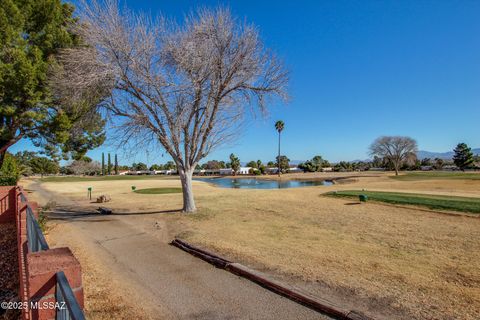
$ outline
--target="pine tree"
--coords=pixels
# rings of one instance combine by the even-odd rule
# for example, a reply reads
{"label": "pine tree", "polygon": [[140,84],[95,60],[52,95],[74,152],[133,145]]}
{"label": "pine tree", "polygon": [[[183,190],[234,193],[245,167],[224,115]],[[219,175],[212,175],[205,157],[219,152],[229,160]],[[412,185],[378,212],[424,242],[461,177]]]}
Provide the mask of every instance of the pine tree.
{"label": "pine tree", "polygon": [[80,46],[80,39],[74,31],[77,18],[73,15],[74,7],[68,2],[56,0],[1,0],[0,5],[0,167],[8,149],[23,138],[29,138],[35,146],[43,148],[48,155],[58,157],[61,152],[65,156],[70,155],[78,160],[87,150],[101,145],[105,138],[103,130],[104,124],[100,114],[91,110],[98,102],[89,103],[83,100],[76,103],[63,103],[58,100],[52,89],[50,74],[54,67],[60,69],[56,59],[57,55],[62,49]]}
{"label": "pine tree", "polygon": [[104,153],[102,153],[102,176],[105,176],[105,160]]}
{"label": "pine tree", "polygon": [[118,165],[118,161],[117,154],[115,154],[115,163],[114,167],[115,175],[118,175],[119,174]]}
{"label": "pine tree", "polygon": [[112,166],[110,153],[108,153],[108,160],[107,171],[108,175],[111,175],[111,172]]}
{"label": "pine tree", "polygon": [[470,147],[468,147],[468,145],[464,143],[459,143],[453,151],[454,151],[453,162],[454,160],[455,165],[461,169],[462,171],[472,165],[474,161],[473,154]]}

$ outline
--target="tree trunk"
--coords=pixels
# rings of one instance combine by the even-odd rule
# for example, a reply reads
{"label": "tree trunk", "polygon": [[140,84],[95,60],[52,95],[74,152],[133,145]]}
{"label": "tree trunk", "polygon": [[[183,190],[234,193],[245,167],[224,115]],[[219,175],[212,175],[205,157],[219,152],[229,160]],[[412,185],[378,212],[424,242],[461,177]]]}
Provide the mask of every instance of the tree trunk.
{"label": "tree trunk", "polygon": [[3,163],[5,158],[6,152],[6,148],[5,151],[0,151],[0,169],[3,165]]}
{"label": "tree trunk", "polygon": [[193,195],[192,184],[193,169],[186,170],[182,169],[179,168],[179,173],[181,181],[182,186],[183,200],[183,207],[182,211],[188,213],[195,212],[196,208],[194,199]]}
{"label": "tree trunk", "polygon": [[280,161],[280,152],[281,152],[280,148],[281,138],[281,134],[279,130],[279,134],[278,149],[278,160],[277,158],[278,166],[278,174],[279,178],[281,175],[280,167],[281,169]]}

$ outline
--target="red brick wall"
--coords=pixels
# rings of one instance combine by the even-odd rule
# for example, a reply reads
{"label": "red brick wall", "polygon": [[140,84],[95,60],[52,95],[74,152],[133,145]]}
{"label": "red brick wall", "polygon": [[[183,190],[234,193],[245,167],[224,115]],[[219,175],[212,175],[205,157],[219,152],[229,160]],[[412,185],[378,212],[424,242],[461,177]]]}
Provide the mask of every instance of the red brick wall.
{"label": "red brick wall", "polygon": [[[13,187],[13,193],[3,189],[3,192],[10,198],[5,200],[8,205],[6,218],[10,214],[8,210],[12,210],[17,227],[17,240],[18,250],[20,279],[19,296],[22,302],[55,302],[56,272],[63,271],[74,293],[82,310],[84,306],[84,299],[80,264],[69,248],[57,248],[36,252],[29,252],[28,247],[26,220],[26,204],[20,201],[20,194],[24,190],[20,187]],[[22,310],[22,319],[37,320],[55,319],[55,309],[48,309],[42,309]],[[38,217],[37,203],[27,202],[34,212],[34,216]],[[2,189],[0,188],[1,195]]]}
{"label": "red brick wall", "polygon": [[0,186],[0,223],[14,222],[15,217],[15,197],[16,187],[8,186]]}

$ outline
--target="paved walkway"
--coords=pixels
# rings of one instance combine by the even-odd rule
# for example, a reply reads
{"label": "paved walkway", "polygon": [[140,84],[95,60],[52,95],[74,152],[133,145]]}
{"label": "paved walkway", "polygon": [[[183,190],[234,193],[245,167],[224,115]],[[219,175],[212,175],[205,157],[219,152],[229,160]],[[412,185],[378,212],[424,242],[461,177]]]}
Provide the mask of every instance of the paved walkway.
{"label": "paved walkway", "polygon": [[[168,319],[329,319],[329,318],[294,302],[271,292],[249,281],[217,268],[174,247],[169,245],[165,230],[165,226],[161,220],[161,214],[145,216],[139,215],[122,215],[100,216],[75,211],[70,201],[56,197],[57,204],[62,204],[71,209],[57,212],[56,216],[58,220],[69,224],[72,233],[64,236],[80,239],[87,244],[85,248],[93,255],[102,255],[104,263],[111,263],[111,271],[120,277],[124,277],[136,288],[136,292],[153,306],[159,318]],[[38,185],[31,186],[45,199],[51,199],[52,195]],[[159,225],[154,225],[155,218],[159,220]]]}

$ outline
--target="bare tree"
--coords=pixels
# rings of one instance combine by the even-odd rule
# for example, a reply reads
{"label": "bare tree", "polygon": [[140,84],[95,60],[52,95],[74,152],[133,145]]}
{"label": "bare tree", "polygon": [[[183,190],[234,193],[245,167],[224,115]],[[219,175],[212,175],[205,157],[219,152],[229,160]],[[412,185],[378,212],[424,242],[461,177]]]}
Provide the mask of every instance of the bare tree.
{"label": "bare tree", "polygon": [[88,175],[97,174],[102,171],[101,170],[101,166],[99,162],[97,161],[90,161],[90,162],[82,160],[74,160],[71,164],[67,166],[69,170],[70,170],[76,175]]}
{"label": "bare tree", "polygon": [[117,2],[84,3],[80,16],[83,28],[78,32],[89,45],[81,50],[71,49],[64,51],[62,58],[63,72],[57,72],[56,82],[71,88],[78,94],[99,83],[108,83],[112,90],[112,95],[105,104],[122,136],[121,143],[129,141],[158,143],[175,160],[181,180],[183,192],[183,211],[192,212],[196,210],[192,189],[192,173],[199,161],[213,149],[235,138],[243,124],[248,111],[264,113],[267,104],[271,98],[286,98],[287,73],[276,57],[263,46],[255,27],[235,20],[227,9],[200,10],[186,18],[181,26],[163,17],[155,20],[118,8]]}
{"label": "bare tree", "polygon": [[395,170],[395,174],[397,175],[403,163],[412,159],[416,158],[416,154],[418,150],[416,141],[410,137],[394,136],[383,136],[378,138],[371,144],[370,149],[370,153],[372,156],[376,156],[384,158],[391,162]]}

